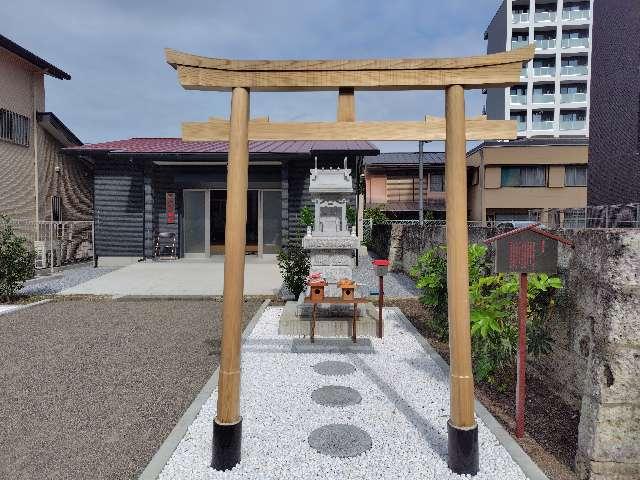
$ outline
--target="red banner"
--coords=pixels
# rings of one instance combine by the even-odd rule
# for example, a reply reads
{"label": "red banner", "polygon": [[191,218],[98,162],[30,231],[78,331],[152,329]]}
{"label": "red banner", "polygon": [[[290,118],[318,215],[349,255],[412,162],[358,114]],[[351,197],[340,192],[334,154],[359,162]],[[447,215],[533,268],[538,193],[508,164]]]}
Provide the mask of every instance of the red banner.
{"label": "red banner", "polygon": [[166,216],[167,224],[174,224],[176,219],[175,202],[175,193],[171,192],[166,192]]}

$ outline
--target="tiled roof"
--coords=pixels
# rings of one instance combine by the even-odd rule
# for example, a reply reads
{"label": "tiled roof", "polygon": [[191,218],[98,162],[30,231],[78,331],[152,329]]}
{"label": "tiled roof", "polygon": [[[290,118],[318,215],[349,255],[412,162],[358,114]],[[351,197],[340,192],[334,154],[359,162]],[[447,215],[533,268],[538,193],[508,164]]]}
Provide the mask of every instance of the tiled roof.
{"label": "tiled roof", "polygon": [[[387,166],[400,165],[419,165],[419,153],[415,152],[396,152],[394,153],[382,153],[377,156],[366,156],[364,159],[364,166],[383,165]],[[423,165],[444,165],[445,161],[445,156],[444,152],[423,152]]]}
{"label": "tiled roof", "polygon": [[[199,153],[228,153],[228,142],[218,141],[184,141],[179,138],[131,138],[131,139],[89,144],[78,147],[72,147],[64,150],[71,152],[85,153],[98,152],[145,154],[167,154],[176,153],[180,154]],[[273,153],[296,154],[309,154],[315,152],[343,151],[374,155],[379,151],[372,143],[365,141],[249,141],[249,153]]]}

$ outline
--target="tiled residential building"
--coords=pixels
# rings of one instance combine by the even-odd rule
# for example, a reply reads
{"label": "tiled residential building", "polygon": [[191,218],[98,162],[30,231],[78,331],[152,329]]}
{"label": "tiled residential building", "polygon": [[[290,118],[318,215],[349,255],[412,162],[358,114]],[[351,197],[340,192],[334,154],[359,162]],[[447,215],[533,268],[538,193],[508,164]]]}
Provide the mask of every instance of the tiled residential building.
{"label": "tiled residential building", "polygon": [[45,111],[45,75],[61,80],[70,80],[70,75],[0,34],[0,214],[6,214],[15,219],[33,221],[50,220],[53,212],[54,220],[90,220],[92,213],[92,164],[86,160],[77,160],[60,152],[61,148],[83,144],[53,113]]}
{"label": "tiled residential building", "polygon": [[[569,136],[589,136],[590,103],[589,99],[590,87],[593,5],[597,0],[503,0],[485,33],[488,53],[512,50],[533,43],[536,47],[535,58],[523,66],[520,83],[510,88],[488,89],[486,100],[486,112],[489,119],[510,119],[518,121],[518,134],[523,137],[546,136],[550,137]],[[608,6],[608,2],[604,2],[603,7]]]}
{"label": "tiled residential building", "polygon": [[595,6],[593,35],[594,39],[591,98],[591,112],[588,202],[592,206],[636,203],[640,203],[640,3],[636,0],[617,0],[610,2],[598,2]]}
{"label": "tiled residential building", "polygon": [[[521,139],[509,142],[485,142],[470,151],[467,155],[468,165],[474,170],[469,174],[470,182],[468,198],[470,215],[469,219],[473,221],[524,221],[535,219],[546,221],[544,214],[550,209],[576,209],[585,207],[587,198],[587,168],[588,140],[584,138],[536,138],[534,139]],[[536,217],[536,211],[541,212],[542,217]]]}

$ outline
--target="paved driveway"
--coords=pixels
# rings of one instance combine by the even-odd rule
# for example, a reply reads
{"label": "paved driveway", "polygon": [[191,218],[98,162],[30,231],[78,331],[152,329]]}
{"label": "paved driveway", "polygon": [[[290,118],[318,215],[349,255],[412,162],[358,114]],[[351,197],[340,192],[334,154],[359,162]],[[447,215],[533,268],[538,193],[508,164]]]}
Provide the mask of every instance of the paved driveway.
{"label": "paved driveway", "polygon": [[[133,480],[138,476],[215,369],[218,362],[221,308],[221,300],[135,300],[119,301],[83,300],[57,300],[0,316],[0,480]],[[244,327],[262,302],[258,299],[247,299],[244,304],[242,323]]]}
{"label": "paved driveway", "polygon": [[[224,274],[224,265],[222,257],[209,260],[149,261],[141,262],[127,266],[81,284],[62,291],[63,295],[97,295],[166,296],[206,296],[223,294]],[[245,271],[245,295],[272,295],[280,290],[282,280],[274,256],[261,260],[247,256]]]}

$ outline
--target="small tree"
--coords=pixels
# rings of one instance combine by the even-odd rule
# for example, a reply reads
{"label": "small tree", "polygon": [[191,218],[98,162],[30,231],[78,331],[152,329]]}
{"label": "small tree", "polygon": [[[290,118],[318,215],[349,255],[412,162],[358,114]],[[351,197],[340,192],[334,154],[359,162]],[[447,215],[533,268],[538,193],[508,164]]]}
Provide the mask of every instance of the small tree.
{"label": "small tree", "polygon": [[311,207],[307,205],[302,207],[300,211],[299,216],[300,223],[306,227],[313,226],[315,217],[314,211]]}
{"label": "small tree", "polygon": [[310,263],[309,254],[298,244],[291,244],[279,251],[278,258],[278,265],[285,285],[291,294],[297,297],[305,289],[306,279],[309,274],[310,268]]}
{"label": "small tree", "polygon": [[0,215],[0,297],[7,303],[23,287],[26,280],[32,278],[35,272],[35,252],[28,247],[26,239],[15,234],[9,218],[5,216]]}

